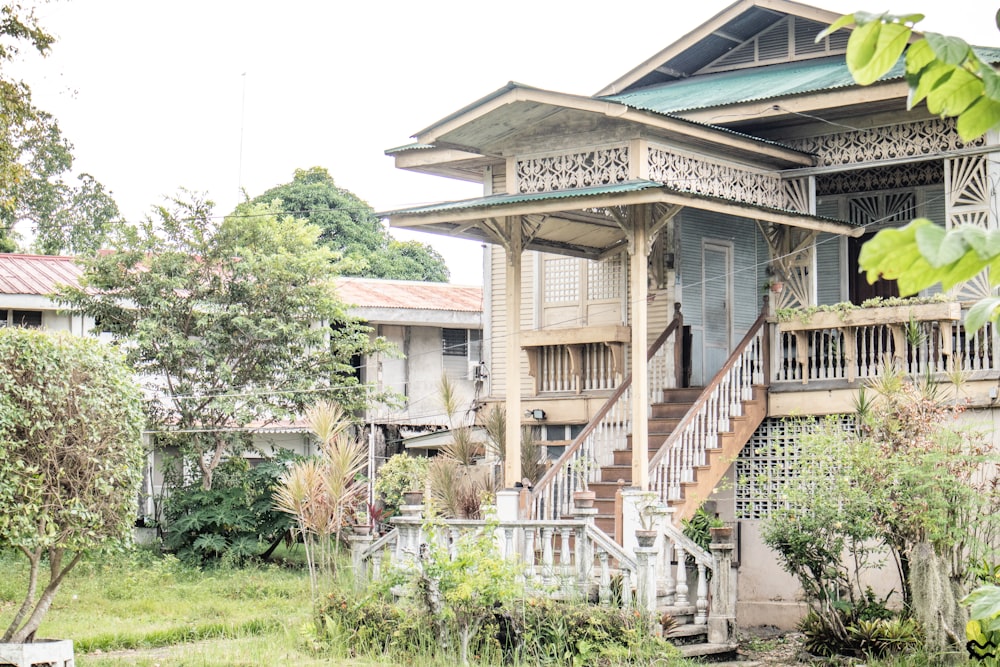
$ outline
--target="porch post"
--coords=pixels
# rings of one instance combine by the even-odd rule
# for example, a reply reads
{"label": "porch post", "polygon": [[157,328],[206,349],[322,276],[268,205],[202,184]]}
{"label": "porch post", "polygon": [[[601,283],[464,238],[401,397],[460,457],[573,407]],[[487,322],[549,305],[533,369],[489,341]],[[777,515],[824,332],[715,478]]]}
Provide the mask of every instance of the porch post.
{"label": "porch post", "polygon": [[631,220],[630,269],[630,283],[629,297],[632,314],[631,330],[632,418],[632,486],[645,490],[649,489],[648,470],[648,378],[646,352],[648,347],[647,336],[648,261],[649,249],[647,240],[650,209],[649,205],[637,205]]}
{"label": "porch post", "polygon": [[520,216],[506,217],[504,232],[507,237],[506,254],[506,311],[505,386],[506,420],[504,472],[504,487],[511,490],[521,479],[521,411],[520,340],[521,282],[521,266],[523,243]]}

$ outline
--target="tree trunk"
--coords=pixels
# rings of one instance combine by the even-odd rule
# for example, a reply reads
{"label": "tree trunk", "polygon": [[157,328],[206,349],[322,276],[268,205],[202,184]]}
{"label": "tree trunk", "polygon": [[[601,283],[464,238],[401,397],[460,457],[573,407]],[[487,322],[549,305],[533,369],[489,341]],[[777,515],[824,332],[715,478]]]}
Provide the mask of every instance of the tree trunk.
{"label": "tree trunk", "polygon": [[[40,625],[42,620],[49,609],[60,586],[65,576],[80,560],[82,553],[76,553],[68,564],[54,576],[44,590],[27,621],[21,628],[14,632],[9,641],[13,643],[25,643],[33,640],[35,633]],[[58,550],[49,557],[56,563],[61,562],[63,550]]]}
{"label": "tree trunk", "polygon": [[34,603],[35,594],[37,589],[38,573],[40,565],[41,551],[36,549],[34,552],[22,549],[29,561],[29,580],[27,592],[21,605],[8,628],[0,640],[0,642],[7,643],[11,641],[14,634]]}

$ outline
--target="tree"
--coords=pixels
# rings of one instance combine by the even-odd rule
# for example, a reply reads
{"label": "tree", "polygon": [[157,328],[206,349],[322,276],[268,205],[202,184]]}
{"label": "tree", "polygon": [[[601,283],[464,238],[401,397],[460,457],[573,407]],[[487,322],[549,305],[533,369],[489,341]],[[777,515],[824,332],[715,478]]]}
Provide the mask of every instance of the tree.
{"label": "tree", "polygon": [[872,557],[875,546],[884,544],[893,558],[900,576],[904,613],[913,615],[923,627],[928,647],[937,651],[954,650],[955,636],[963,630],[966,620],[958,602],[973,583],[975,573],[969,565],[995,554],[1000,488],[982,474],[999,461],[981,434],[961,427],[956,421],[965,408],[930,382],[920,382],[889,371],[872,389],[875,397],[861,400],[854,431],[827,424],[801,439],[795,468],[783,490],[787,505],[766,521],[763,539],[778,552],[782,565],[800,581],[813,614],[840,650],[864,648],[850,626],[881,611],[862,587],[862,575],[877,565]]}
{"label": "tree", "polygon": [[370,206],[351,192],[337,186],[327,170],[321,167],[306,169],[296,169],[292,182],[273,187],[251,201],[257,204],[267,204],[277,200],[285,213],[305,220],[323,229],[318,241],[340,254],[343,260],[341,271],[343,275],[391,279],[448,282],[448,271],[442,256],[429,246],[415,241],[404,242],[393,239],[383,227]]}
{"label": "tree", "polygon": [[349,409],[358,408],[361,392],[351,358],[374,350],[368,328],[350,317],[335,294],[333,281],[337,266],[332,251],[315,244],[321,230],[282,213],[273,205],[246,203],[220,222],[212,216],[212,203],[191,195],[160,208],[138,228],[118,228],[109,252],[83,260],[84,272],[78,288],[64,288],[60,298],[75,311],[97,318],[98,326],[122,343],[130,363],[148,388],[147,411],[165,443],[177,444],[199,467],[203,489],[211,489],[213,474],[224,455],[246,448],[243,437],[250,423],[264,424],[297,414],[319,397],[335,398]]}
{"label": "tree", "polygon": [[[62,582],[84,553],[109,543],[128,539],[136,514],[136,502],[144,455],[140,436],[143,418],[139,388],[117,352],[96,340],[19,328],[0,328],[0,428],[0,548],[14,548],[25,555],[30,565],[26,594],[0,642],[22,643],[32,639]],[[47,586],[38,594],[39,577],[44,558],[51,574]]]}
{"label": "tree", "polygon": [[[76,186],[65,181],[73,166],[72,144],[63,138],[54,117],[32,105],[30,88],[22,81],[5,76],[0,68],[0,171],[0,252],[16,251],[14,224],[23,220],[32,222],[37,250],[46,254],[92,252],[101,246],[111,220],[118,217],[118,209],[109,192],[89,174],[80,174]],[[15,1],[0,8],[0,67],[13,61],[25,44],[45,56],[55,39],[38,25],[33,10]]]}
{"label": "tree", "polygon": [[77,177],[78,185],[73,185],[66,180],[73,166],[72,144],[63,137],[56,121],[49,113],[38,111],[26,125],[17,142],[18,161],[27,168],[21,180],[13,187],[13,208],[0,211],[0,219],[9,228],[22,220],[32,225],[33,249],[43,254],[93,254],[105,244],[113,221],[119,217],[119,210],[109,191],[89,174],[81,174]]}
{"label": "tree", "polygon": [[[1000,74],[978,57],[973,49],[961,39],[928,32],[911,44],[912,26],[924,17],[918,14],[900,16],[859,13],[843,16],[816,39],[848,25],[856,24],[848,43],[847,64],[856,81],[864,86],[877,81],[896,65],[905,49],[906,75],[910,90],[909,109],[925,101],[930,113],[957,118],[957,129],[963,140],[971,140],[1000,125]],[[880,278],[898,281],[900,295],[907,296],[938,283],[946,290],[988,268],[991,287],[1000,285],[1000,230],[988,230],[972,225],[959,225],[946,230],[921,217],[899,229],[883,230],[862,247],[858,264],[872,284]],[[1000,297],[982,299],[971,309],[966,320],[966,328],[974,332],[988,320],[1000,321]]]}

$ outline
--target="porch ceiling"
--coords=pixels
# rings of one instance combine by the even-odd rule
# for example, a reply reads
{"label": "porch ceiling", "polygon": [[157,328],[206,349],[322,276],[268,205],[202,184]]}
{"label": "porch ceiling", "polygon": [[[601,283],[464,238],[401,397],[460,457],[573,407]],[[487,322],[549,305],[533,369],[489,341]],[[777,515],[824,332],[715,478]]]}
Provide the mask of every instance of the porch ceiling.
{"label": "porch ceiling", "polygon": [[497,225],[491,223],[508,216],[524,216],[530,230],[524,249],[595,258],[623,247],[627,241],[625,233],[618,224],[609,209],[643,204],[683,206],[760,221],[858,237],[864,229],[841,221],[736,202],[703,195],[674,190],[654,181],[634,180],[618,184],[530,194],[502,194],[380,213],[394,227],[415,228],[432,233],[495,243]]}

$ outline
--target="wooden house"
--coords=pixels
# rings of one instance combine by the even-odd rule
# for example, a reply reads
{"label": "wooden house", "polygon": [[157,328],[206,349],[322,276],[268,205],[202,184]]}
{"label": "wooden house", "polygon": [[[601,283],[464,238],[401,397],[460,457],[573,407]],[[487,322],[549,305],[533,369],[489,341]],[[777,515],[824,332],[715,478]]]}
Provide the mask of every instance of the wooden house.
{"label": "wooden house", "polygon": [[[580,485],[578,460],[590,461],[588,486],[598,494],[598,526],[621,541],[623,517],[615,495],[622,486],[651,490],[672,506],[678,523],[709,498],[738,529],[739,619],[790,625],[800,612],[794,588],[761,542],[757,529],[789,464],[767,444],[795,442],[796,432],[784,416],[849,413],[857,388],[889,363],[942,377],[955,368],[967,371],[971,404],[990,410],[997,393],[996,332],[991,328],[967,335],[961,323],[970,301],[989,292],[985,281],[975,279],[937,302],[777,320],[776,311],[895,296],[893,283],[867,284],[856,271],[859,246],[875,231],[923,216],[945,225],[970,222],[997,228],[997,133],[965,143],[950,122],[907,107],[902,63],[871,87],[856,86],[844,64],[849,28],[816,41],[816,36],[839,15],[789,0],[739,0],[591,96],[562,94],[512,82],[414,134],[414,143],[388,151],[399,168],[482,183],[482,197],[388,212],[391,225],[481,241],[492,245],[484,299],[484,357],[491,379],[486,399],[505,403],[508,418],[507,452],[517,451],[521,424],[532,424],[546,440],[569,441],[562,457],[524,497],[521,517],[549,520],[567,515],[572,492]],[[505,457],[507,485],[521,479],[519,458]],[[1000,49],[976,48],[985,62],[1000,62]]]}

